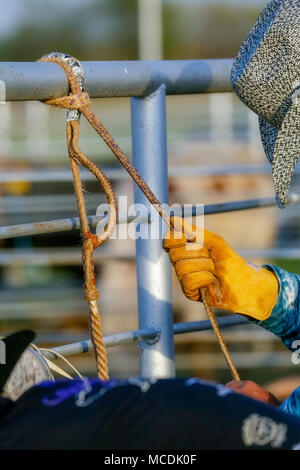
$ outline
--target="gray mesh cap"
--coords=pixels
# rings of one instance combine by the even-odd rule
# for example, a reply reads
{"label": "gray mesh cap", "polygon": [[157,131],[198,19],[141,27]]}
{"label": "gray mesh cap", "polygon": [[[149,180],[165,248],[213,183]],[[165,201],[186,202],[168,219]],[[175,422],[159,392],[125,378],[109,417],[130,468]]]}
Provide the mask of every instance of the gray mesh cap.
{"label": "gray mesh cap", "polygon": [[234,92],[245,104],[259,116],[260,133],[265,152],[271,164],[276,197],[279,207],[284,207],[287,202],[288,192],[294,169],[300,155],[300,0],[273,0],[266,7],[256,21],[242,45],[234,62],[231,75],[231,81]]}

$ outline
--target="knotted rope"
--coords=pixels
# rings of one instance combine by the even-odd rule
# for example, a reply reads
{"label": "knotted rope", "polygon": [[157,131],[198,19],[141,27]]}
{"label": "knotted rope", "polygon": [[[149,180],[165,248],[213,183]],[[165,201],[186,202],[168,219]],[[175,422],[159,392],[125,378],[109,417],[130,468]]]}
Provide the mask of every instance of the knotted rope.
{"label": "knotted rope", "polygon": [[[117,220],[117,205],[115,196],[110,183],[104,173],[87,157],[81,151],[78,146],[80,127],[79,119],[81,112],[87,120],[108,146],[150,202],[155,208],[167,225],[173,228],[169,215],[164,209],[157,198],[143,179],[136,170],[108,131],[93,112],[89,96],[84,90],[84,73],[75,74],[78,68],[82,69],[78,60],[64,54],[53,53],[40,59],[41,61],[55,63],[63,68],[69,81],[70,95],[58,98],[44,101],[44,103],[56,107],[68,109],[67,126],[67,142],[81,224],[81,232],[83,240],[82,253],[85,278],[85,297],[89,304],[92,338],[96,355],[98,375],[103,379],[108,379],[107,361],[97,300],[99,294],[95,286],[93,255],[94,249],[104,243],[112,233]],[[103,233],[99,237],[90,233],[87,219],[78,163],[93,173],[103,187],[110,206],[108,222]],[[240,380],[239,375],[234,365],[229,352],[220,331],[213,312],[209,304],[207,289],[203,288],[200,293],[209,319],[215,332],[228,365],[235,380]]]}
{"label": "knotted rope", "polygon": [[[64,70],[68,78],[71,95],[57,99],[46,101],[47,104],[68,109],[67,121],[66,125],[67,143],[70,163],[72,171],[77,202],[81,226],[81,234],[83,242],[82,247],[82,257],[85,283],[84,284],[85,298],[88,302],[89,306],[89,312],[91,335],[95,353],[97,366],[98,377],[106,381],[109,377],[108,372],[107,355],[103,339],[101,319],[97,301],[99,294],[95,284],[95,279],[93,255],[94,249],[103,244],[111,235],[114,229],[117,219],[117,204],[115,194],[109,181],[105,175],[80,149],[78,145],[80,130],[80,111],[91,104],[88,94],[83,91],[84,87],[84,75],[80,65],[76,60],[66,55],[54,53],[39,60],[46,62],[53,62],[61,66]],[[90,231],[86,212],[85,203],[79,167],[80,164],[93,173],[103,188],[105,193],[110,207],[107,224],[103,232],[99,235],[92,234]],[[81,83],[78,82],[81,77]]]}

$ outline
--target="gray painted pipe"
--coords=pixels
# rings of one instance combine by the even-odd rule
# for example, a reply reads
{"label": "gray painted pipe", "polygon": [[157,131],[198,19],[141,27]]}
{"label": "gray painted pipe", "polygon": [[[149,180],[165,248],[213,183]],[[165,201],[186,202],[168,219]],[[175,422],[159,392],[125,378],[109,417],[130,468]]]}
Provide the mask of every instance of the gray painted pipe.
{"label": "gray painted pipe", "polygon": [[[124,344],[130,344],[141,340],[152,343],[157,341],[160,335],[160,331],[154,328],[146,328],[129,332],[125,332],[104,337],[104,342],[106,347],[111,347]],[[57,352],[66,357],[68,357],[93,350],[92,342],[89,340],[85,340],[53,348],[49,351],[43,351],[43,355],[52,360],[58,358],[55,353]],[[173,325],[174,335],[180,334],[210,330],[212,326],[208,320],[204,320],[205,321],[179,323]],[[250,322],[245,317],[238,315],[231,315],[217,319],[220,327],[229,327],[247,324]]]}
{"label": "gray painted pipe", "polygon": [[[232,91],[229,78],[232,65],[232,59],[220,59],[216,60],[182,60],[160,61],[98,61],[82,62],[86,75],[88,92],[92,98],[131,96],[147,96],[162,84],[166,85],[166,94],[183,94],[215,92],[228,92]],[[59,97],[67,94],[68,84],[64,71],[57,64],[36,62],[0,62],[0,80],[5,84],[7,101],[43,100]]]}

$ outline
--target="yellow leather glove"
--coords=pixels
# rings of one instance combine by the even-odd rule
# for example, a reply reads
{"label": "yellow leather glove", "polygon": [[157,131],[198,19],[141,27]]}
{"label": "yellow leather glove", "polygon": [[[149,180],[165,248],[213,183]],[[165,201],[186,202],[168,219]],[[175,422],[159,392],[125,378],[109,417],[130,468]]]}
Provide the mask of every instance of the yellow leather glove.
{"label": "yellow leather glove", "polygon": [[[201,301],[200,289],[206,287],[208,291],[210,304],[215,307],[246,315],[261,321],[269,317],[276,302],[278,293],[278,282],[275,274],[262,267],[254,267],[250,265],[227,244],[220,236],[192,225],[178,217],[173,217],[172,222],[175,228],[166,234],[163,243],[164,249],[168,252],[184,293],[190,300]],[[203,244],[198,242],[203,240],[204,234]]]}

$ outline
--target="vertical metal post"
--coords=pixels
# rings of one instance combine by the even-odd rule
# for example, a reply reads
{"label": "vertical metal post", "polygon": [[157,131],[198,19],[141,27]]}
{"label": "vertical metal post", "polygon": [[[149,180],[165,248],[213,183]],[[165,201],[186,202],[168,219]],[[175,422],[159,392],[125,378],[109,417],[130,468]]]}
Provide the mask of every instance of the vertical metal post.
{"label": "vertical metal post", "polygon": [[232,144],[233,140],[233,99],[231,93],[224,94],[218,93],[213,94],[209,95],[210,126],[211,135],[211,139],[215,144],[218,143],[221,147],[225,144]]}
{"label": "vertical metal post", "polygon": [[[171,377],[175,376],[172,300],[171,269],[168,256],[162,249],[161,233],[159,239],[137,239],[136,244],[137,277],[138,291],[139,328],[153,327],[161,331],[160,339],[152,345],[144,341],[140,342],[140,372],[142,377]],[[168,185],[167,162],[165,91],[165,86],[163,85],[150,95],[144,98],[131,98],[133,163],[139,172],[157,196],[161,203],[168,203]],[[143,204],[150,210],[151,206],[139,188],[135,187],[135,203]],[[153,213],[152,224],[158,223],[159,216],[154,209]],[[167,229],[163,225],[162,233]]]}
{"label": "vertical metal post", "polygon": [[26,118],[26,134],[27,142],[26,140],[27,152],[29,156],[39,160],[43,157],[49,157],[50,153],[49,124],[50,111],[49,107],[43,105],[42,103],[34,101],[25,102]]}
{"label": "vertical metal post", "polygon": [[161,60],[163,57],[163,36],[162,5],[162,0],[138,0],[138,26],[139,48],[139,58],[142,60]]}
{"label": "vertical metal post", "polygon": [[248,127],[248,142],[249,152],[252,158],[252,161],[260,161],[261,157],[261,154],[263,150],[261,143],[259,129],[259,124],[257,115],[251,110],[247,109]]}
{"label": "vertical metal post", "polygon": [[[12,148],[12,140],[11,136],[12,132],[12,118],[13,120],[12,111],[12,107],[10,102],[6,102],[1,100],[0,105],[0,151],[1,155],[6,157],[10,157],[11,152]],[[4,92],[0,88],[1,95]],[[1,79],[0,84],[1,86]],[[0,98],[6,98],[5,97]]]}

